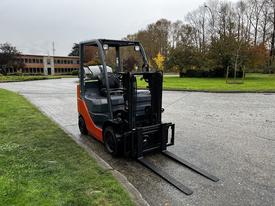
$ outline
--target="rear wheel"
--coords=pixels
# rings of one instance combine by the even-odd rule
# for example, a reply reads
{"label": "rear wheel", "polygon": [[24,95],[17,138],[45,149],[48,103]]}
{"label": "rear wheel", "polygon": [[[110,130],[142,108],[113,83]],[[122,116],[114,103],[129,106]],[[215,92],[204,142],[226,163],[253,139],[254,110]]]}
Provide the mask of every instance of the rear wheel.
{"label": "rear wheel", "polygon": [[103,135],[104,144],[107,151],[114,156],[117,156],[119,154],[118,143],[115,133],[113,129],[114,128],[110,126],[106,126],[108,127],[104,128]]}
{"label": "rear wheel", "polygon": [[81,133],[81,134],[86,135],[88,134],[88,130],[87,130],[84,118],[81,116],[79,116],[79,120],[78,123],[79,129]]}

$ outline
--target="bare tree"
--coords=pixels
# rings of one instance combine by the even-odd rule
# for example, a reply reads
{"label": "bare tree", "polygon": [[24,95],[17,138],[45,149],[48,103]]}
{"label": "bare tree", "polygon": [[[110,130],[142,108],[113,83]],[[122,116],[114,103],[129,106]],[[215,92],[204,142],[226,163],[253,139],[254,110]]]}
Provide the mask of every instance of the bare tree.
{"label": "bare tree", "polygon": [[175,48],[180,40],[180,36],[181,30],[183,23],[182,21],[178,20],[177,21],[171,24],[170,35],[171,46],[174,48]]}
{"label": "bare tree", "polygon": [[274,56],[274,52],[275,36],[275,3],[273,0],[270,5],[271,5],[272,9],[271,17],[272,29],[271,43],[270,50],[270,56],[272,57]]}

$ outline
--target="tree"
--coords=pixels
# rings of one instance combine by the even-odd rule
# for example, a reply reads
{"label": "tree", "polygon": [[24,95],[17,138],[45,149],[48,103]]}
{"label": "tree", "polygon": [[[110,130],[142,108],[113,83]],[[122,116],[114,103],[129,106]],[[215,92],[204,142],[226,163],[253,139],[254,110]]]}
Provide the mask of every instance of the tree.
{"label": "tree", "polygon": [[271,59],[274,57],[275,53],[275,2],[273,1],[272,0],[272,4],[271,4],[273,12],[271,16],[272,28],[272,34],[270,46],[271,47],[270,50],[270,55]]}
{"label": "tree", "polygon": [[3,43],[5,44],[0,44],[0,73],[4,75],[8,74],[7,73],[7,69],[8,69],[12,68],[16,70],[24,67],[24,64],[19,57],[20,56],[20,52],[14,47],[11,44],[7,43]]}
{"label": "tree", "polygon": [[180,40],[180,36],[181,30],[183,23],[183,22],[178,20],[178,21],[175,22],[171,24],[170,35],[171,47],[173,47],[173,48],[177,46],[177,45]]}
{"label": "tree", "polygon": [[265,46],[263,42],[262,44],[254,46],[253,45],[250,49],[249,47],[249,62],[248,60],[250,70],[252,71],[256,71],[264,69],[268,60],[268,56],[269,56],[267,48]]}
{"label": "tree", "polygon": [[74,44],[71,51],[68,56],[79,56],[79,44],[75,43]]}
{"label": "tree", "polygon": [[146,29],[138,31],[136,34],[127,35],[127,37],[123,39],[131,40],[135,40],[140,41],[143,45],[146,51],[148,57],[148,61],[154,64],[150,66],[156,67],[155,66],[153,58],[157,56],[159,52],[166,58],[168,54],[168,51],[171,45],[169,39],[170,41],[171,30],[170,32],[171,26],[171,22],[165,19],[161,19],[156,22],[148,25]]}
{"label": "tree", "polygon": [[152,60],[154,60],[156,65],[157,65],[158,70],[163,71],[164,69],[164,65],[165,57],[159,52],[155,58]]}
{"label": "tree", "polygon": [[123,69],[124,71],[128,71],[130,72],[135,70],[135,66],[137,66],[138,62],[134,56],[130,55],[125,59],[123,59]]}
{"label": "tree", "polygon": [[200,64],[198,60],[199,54],[199,53],[196,48],[192,47],[193,46],[180,45],[179,46],[175,48],[171,48],[169,53],[168,58],[166,62],[166,66],[172,70],[176,70],[180,72],[184,70],[190,69],[190,68],[194,67],[199,68],[200,66]]}
{"label": "tree", "polygon": [[227,67],[234,68],[239,68],[247,65],[248,54],[249,44],[244,41],[237,41],[237,38],[234,36],[225,36],[221,38],[217,38],[213,40],[210,47],[208,56],[210,67],[210,68],[215,69],[221,70],[224,72],[226,71]]}

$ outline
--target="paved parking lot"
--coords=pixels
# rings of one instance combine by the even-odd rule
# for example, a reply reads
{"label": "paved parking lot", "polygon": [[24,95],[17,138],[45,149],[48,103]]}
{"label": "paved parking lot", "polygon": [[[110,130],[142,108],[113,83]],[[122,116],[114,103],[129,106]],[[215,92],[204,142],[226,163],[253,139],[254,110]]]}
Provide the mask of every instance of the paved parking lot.
{"label": "paved parking lot", "polygon": [[159,155],[146,157],[164,169],[194,191],[193,195],[187,196],[182,193],[133,160],[120,158],[113,158],[104,151],[104,146],[89,137],[80,136],[77,125],[76,90],[76,79],[60,79],[58,80],[49,80],[0,84],[0,88],[4,88],[18,92],[26,97],[42,111],[53,119],[68,132],[72,134],[76,139],[86,142],[89,148],[98,154],[116,170],[124,174],[127,178],[140,192],[150,205],[156,205],[205,205],[275,205],[275,94],[229,94],[185,92],[164,92],[163,102],[165,110],[164,115],[164,120],[174,122],[176,126],[176,145],[168,149],[178,155],[215,175],[220,178],[219,182],[215,183]]}

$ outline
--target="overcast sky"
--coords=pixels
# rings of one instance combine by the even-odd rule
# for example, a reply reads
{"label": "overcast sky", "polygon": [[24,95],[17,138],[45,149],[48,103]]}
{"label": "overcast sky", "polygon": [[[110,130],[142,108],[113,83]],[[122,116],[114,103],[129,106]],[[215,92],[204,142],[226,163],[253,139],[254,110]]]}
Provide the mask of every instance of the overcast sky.
{"label": "overcast sky", "polygon": [[96,38],[105,38],[120,39],[130,33],[134,33],[161,18],[166,18],[173,21],[178,19],[183,20],[186,14],[204,3],[204,0],[0,0],[0,43],[9,42],[18,48],[21,52],[29,54],[52,54],[52,42],[55,41],[56,55],[68,55],[74,42]]}

